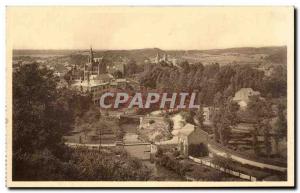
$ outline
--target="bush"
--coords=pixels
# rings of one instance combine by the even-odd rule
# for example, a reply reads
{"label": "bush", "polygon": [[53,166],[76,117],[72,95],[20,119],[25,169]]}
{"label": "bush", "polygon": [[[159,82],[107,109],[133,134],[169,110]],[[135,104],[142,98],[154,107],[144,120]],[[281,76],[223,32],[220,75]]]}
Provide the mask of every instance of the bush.
{"label": "bush", "polygon": [[50,151],[46,150],[31,154],[15,153],[13,158],[13,180],[19,180],[26,181],[30,180],[35,181],[35,180],[54,181],[68,181],[66,180],[78,181],[82,180],[87,181],[94,181],[99,180],[103,181],[107,180],[122,181],[140,181],[149,180],[151,176],[151,170],[145,166],[138,160],[127,155],[125,151],[120,150],[115,152],[107,151],[109,152],[100,152],[81,148],[75,150],[71,150],[71,155],[69,160],[64,161],[54,156]]}
{"label": "bush", "polygon": [[157,157],[161,157],[163,154],[163,150],[162,149],[158,147],[157,151],[155,155]]}
{"label": "bush", "polygon": [[150,124],[152,124],[156,122],[154,120],[150,120],[149,123]]}
{"label": "bush", "polygon": [[173,152],[173,156],[176,157],[177,157],[181,154],[180,153],[176,148]]}
{"label": "bush", "polygon": [[189,170],[190,166],[181,162],[177,160],[173,157],[165,154],[163,154],[160,158],[156,160],[156,163],[168,169],[173,171],[179,175],[184,176],[187,171]]}

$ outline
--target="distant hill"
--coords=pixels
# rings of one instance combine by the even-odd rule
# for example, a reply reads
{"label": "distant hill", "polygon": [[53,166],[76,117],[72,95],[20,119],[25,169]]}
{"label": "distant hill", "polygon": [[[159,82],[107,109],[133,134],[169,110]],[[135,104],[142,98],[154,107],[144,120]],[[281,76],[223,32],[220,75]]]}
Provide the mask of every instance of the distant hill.
{"label": "distant hill", "polygon": [[269,62],[276,63],[287,64],[287,52],[286,48],[283,50],[278,50],[273,52],[275,53],[271,53],[268,57],[267,55],[266,60],[271,61]]}
{"label": "distant hill", "polygon": [[[286,46],[275,46],[273,47],[257,47],[259,48],[251,47],[232,48],[222,49],[200,50],[164,50],[157,48],[134,49],[132,50],[95,50],[95,57],[104,57],[108,60],[113,61],[121,60],[119,59],[124,58],[135,60],[139,64],[143,63],[147,59],[155,58],[158,52],[161,56],[166,52],[170,58],[174,58],[179,61],[186,60],[192,63],[197,62],[202,62],[203,64],[218,63],[222,65],[231,64],[245,64],[278,63],[283,65],[286,64],[287,52]],[[85,50],[13,50],[13,57],[20,56],[43,57],[69,57],[77,59],[86,60],[89,50]],[[81,63],[85,61],[81,61]]]}
{"label": "distant hill", "polygon": [[275,52],[282,51],[286,52],[286,46],[274,46],[272,47],[245,47],[233,48],[219,49],[201,50],[192,50],[189,52],[198,52],[210,54],[215,54],[232,53],[249,54],[271,54]]}

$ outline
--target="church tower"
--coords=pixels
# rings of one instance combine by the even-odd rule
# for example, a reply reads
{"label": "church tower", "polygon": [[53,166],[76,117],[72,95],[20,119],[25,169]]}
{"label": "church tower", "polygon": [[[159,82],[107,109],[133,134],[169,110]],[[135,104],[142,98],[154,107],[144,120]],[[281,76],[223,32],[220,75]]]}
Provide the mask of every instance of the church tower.
{"label": "church tower", "polygon": [[89,62],[91,65],[91,67],[94,62],[94,57],[92,47],[90,47],[90,51]]}
{"label": "church tower", "polygon": [[91,70],[92,72],[94,61],[94,57],[92,47],[90,47],[90,53],[87,64],[85,64],[84,69],[84,80],[87,80],[89,83],[90,77],[91,73],[92,74]]}

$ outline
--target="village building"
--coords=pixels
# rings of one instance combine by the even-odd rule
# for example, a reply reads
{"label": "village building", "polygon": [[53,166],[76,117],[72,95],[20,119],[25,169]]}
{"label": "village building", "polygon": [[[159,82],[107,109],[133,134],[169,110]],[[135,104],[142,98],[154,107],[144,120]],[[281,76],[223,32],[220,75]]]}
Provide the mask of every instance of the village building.
{"label": "village building", "polygon": [[194,125],[188,123],[182,128],[181,128],[177,135],[178,137],[178,149],[179,149],[181,154],[186,157],[189,155],[189,146],[192,144],[197,145],[204,144],[202,145],[207,145],[208,141],[208,134],[204,131]]}
{"label": "village building", "polygon": [[98,75],[107,73],[106,64],[103,60],[103,57],[99,58],[94,58],[94,53],[92,49],[91,47],[90,50],[90,55],[88,59],[88,63],[84,65],[84,80],[90,81],[90,76],[94,75]]}
{"label": "village building", "polygon": [[83,80],[83,73],[82,69],[81,69],[76,65],[72,65],[72,67],[67,67],[65,68],[70,68],[71,77],[70,75],[70,77],[71,81],[78,80]]}
{"label": "village building", "polygon": [[248,104],[250,100],[250,97],[253,96],[260,96],[260,92],[256,91],[255,91],[251,88],[241,88],[240,90],[236,92],[234,98],[232,100],[238,103],[240,107],[241,110],[245,110],[246,109]]}
{"label": "village building", "polygon": [[74,67],[72,72],[72,76],[73,83],[71,87],[78,90],[82,92],[91,92],[92,94],[92,99],[95,104],[99,102],[101,95],[105,90],[110,88],[110,84],[114,79],[114,77],[110,74],[108,74],[106,69],[106,65],[102,58],[94,58],[94,53],[91,47],[90,52],[90,56],[89,56],[87,64],[84,65],[83,71]]}
{"label": "village building", "polygon": [[212,123],[212,119],[211,121],[212,117],[212,111],[213,111],[212,107],[203,107],[203,115],[204,119],[203,123],[206,125],[211,125]]}
{"label": "village building", "polygon": [[162,62],[172,65],[175,65],[177,61],[175,58],[170,59],[167,53],[164,53],[162,57],[159,53],[160,52],[157,52],[156,57],[152,58],[152,63],[157,64],[161,63]]}
{"label": "village building", "polygon": [[130,82],[126,79],[116,79],[110,83],[110,87],[112,88],[125,89],[126,89],[129,83]]}
{"label": "village building", "polygon": [[125,69],[126,65],[129,61],[129,59],[124,57],[120,57],[120,58],[114,61],[113,64],[112,64],[108,66],[107,67],[107,72],[112,74],[118,71],[122,73],[124,76],[125,72]]}

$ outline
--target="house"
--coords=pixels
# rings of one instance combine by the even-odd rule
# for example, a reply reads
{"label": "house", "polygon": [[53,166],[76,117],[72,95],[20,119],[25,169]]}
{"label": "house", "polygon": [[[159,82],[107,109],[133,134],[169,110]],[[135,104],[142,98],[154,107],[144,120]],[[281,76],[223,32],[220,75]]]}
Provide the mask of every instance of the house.
{"label": "house", "polygon": [[116,88],[125,89],[127,87],[128,83],[129,82],[125,79],[117,79],[113,81],[110,83],[111,88]]}
{"label": "house", "polygon": [[89,56],[87,64],[85,64],[83,70],[78,68],[77,67],[76,65],[73,67],[71,72],[73,83],[70,88],[76,89],[82,92],[91,92],[93,98],[92,99],[95,104],[98,104],[100,100],[102,93],[110,88],[110,84],[114,79],[114,78],[111,74],[107,73],[106,64],[103,58],[95,58],[94,55],[92,48],[90,50],[90,56]]}
{"label": "house", "polygon": [[244,110],[246,109],[248,104],[250,100],[250,97],[253,96],[259,96],[261,92],[255,91],[251,88],[241,88],[240,90],[236,92],[234,98],[232,100],[238,103],[241,109]]}
{"label": "house", "polygon": [[213,107],[203,107],[203,111],[204,121],[203,123],[206,125],[211,125],[212,123],[212,119]]}
{"label": "house", "polygon": [[181,128],[177,135],[178,135],[178,148],[183,156],[187,157],[189,154],[189,146],[192,144],[200,145],[201,144],[207,145],[208,141],[208,134],[204,131],[194,125],[188,123],[188,124]]}

